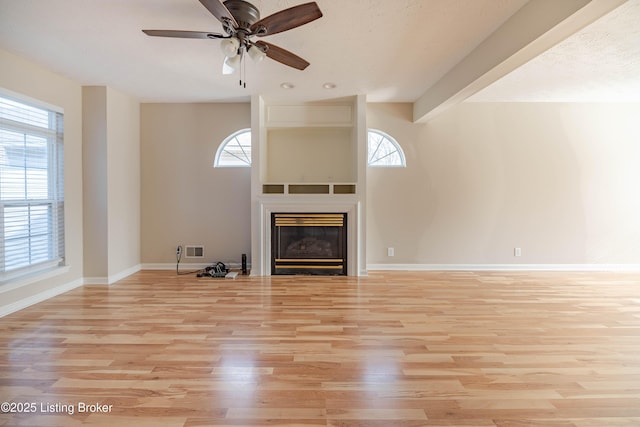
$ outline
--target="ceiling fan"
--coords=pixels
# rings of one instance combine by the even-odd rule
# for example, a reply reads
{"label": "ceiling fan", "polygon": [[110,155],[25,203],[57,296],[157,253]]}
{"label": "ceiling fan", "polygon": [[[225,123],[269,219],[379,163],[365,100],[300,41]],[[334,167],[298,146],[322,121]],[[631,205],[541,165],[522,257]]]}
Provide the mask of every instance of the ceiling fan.
{"label": "ceiling fan", "polygon": [[226,57],[223,66],[223,74],[230,74],[239,68],[245,52],[253,59],[257,61],[262,60],[265,56],[283,64],[303,71],[310,63],[289,51],[273,44],[261,40],[253,41],[253,36],[262,37],[286,31],[306,24],[323,16],[316,2],[311,2],[288,8],[261,19],[259,10],[252,4],[244,0],[199,0],[202,5],[216,18],[222,23],[225,34],[209,32],[173,30],[142,30],[146,35],[153,36],[204,39],[222,39],[221,48]]}

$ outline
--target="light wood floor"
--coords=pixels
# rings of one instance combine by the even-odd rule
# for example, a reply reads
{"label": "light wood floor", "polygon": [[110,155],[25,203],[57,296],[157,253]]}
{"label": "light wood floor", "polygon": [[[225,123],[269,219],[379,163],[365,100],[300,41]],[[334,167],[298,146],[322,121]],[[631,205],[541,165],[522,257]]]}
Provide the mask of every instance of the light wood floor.
{"label": "light wood floor", "polygon": [[[145,270],[109,287],[83,287],[0,319],[0,400],[37,406],[34,414],[0,414],[0,425],[61,426],[87,425],[124,426],[217,426],[290,425],[323,426],[640,426],[640,275],[593,273],[421,273],[373,272],[367,278],[307,277],[208,279]],[[83,405],[99,403],[106,413],[80,411]]]}

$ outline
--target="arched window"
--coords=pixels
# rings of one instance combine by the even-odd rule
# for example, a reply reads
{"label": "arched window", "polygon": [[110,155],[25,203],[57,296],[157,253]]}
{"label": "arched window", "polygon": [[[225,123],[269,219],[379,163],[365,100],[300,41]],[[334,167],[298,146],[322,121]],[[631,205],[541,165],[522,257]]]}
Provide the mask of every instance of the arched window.
{"label": "arched window", "polygon": [[[368,129],[368,166],[379,167],[405,167],[406,163],[405,156],[398,142],[392,137],[381,131],[373,129]],[[214,163],[214,167],[251,167],[251,129],[247,128],[236,132],[227,137],[221,144],[217,151]]]}
{"label": "arched window", "polygon": [[251,129],[247,128],[238,131],[230,135],[221,143],[216,153],[214,163],[214,167],[251,167]]}
{"label": "arched window", "polygon": [[377,167],[405,167],[406,163],[404,154],[400,146],[396,140],[387,134],[378,130],[372,129],[368,129],[368,166]]}

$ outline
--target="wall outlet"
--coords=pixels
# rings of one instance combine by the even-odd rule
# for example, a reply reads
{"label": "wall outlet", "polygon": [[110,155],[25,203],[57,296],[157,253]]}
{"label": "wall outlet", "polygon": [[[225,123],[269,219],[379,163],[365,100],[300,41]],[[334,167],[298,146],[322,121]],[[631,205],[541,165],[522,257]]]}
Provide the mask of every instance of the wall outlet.
{"label": "wall outlet", "polygon": [[521,248],[514,248],[514,256],[519,257],[521,256]]}
{"label": "wall outlet", "polygon": [[389,257],[393,257],[395,253],[395,252],[393,247],[389,247],[387,250],[387,254]]}

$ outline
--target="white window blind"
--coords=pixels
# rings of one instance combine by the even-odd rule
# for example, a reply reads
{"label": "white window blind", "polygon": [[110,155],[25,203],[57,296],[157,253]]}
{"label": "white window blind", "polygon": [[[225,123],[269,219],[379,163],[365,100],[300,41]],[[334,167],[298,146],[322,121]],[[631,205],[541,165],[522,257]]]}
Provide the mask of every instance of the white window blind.
{"label": "white window blind", "polygon": [[62,264],[64,259],[63,135],[63,115],[58,112],[26,103],[0,95],[0,283],[42,269]]}

